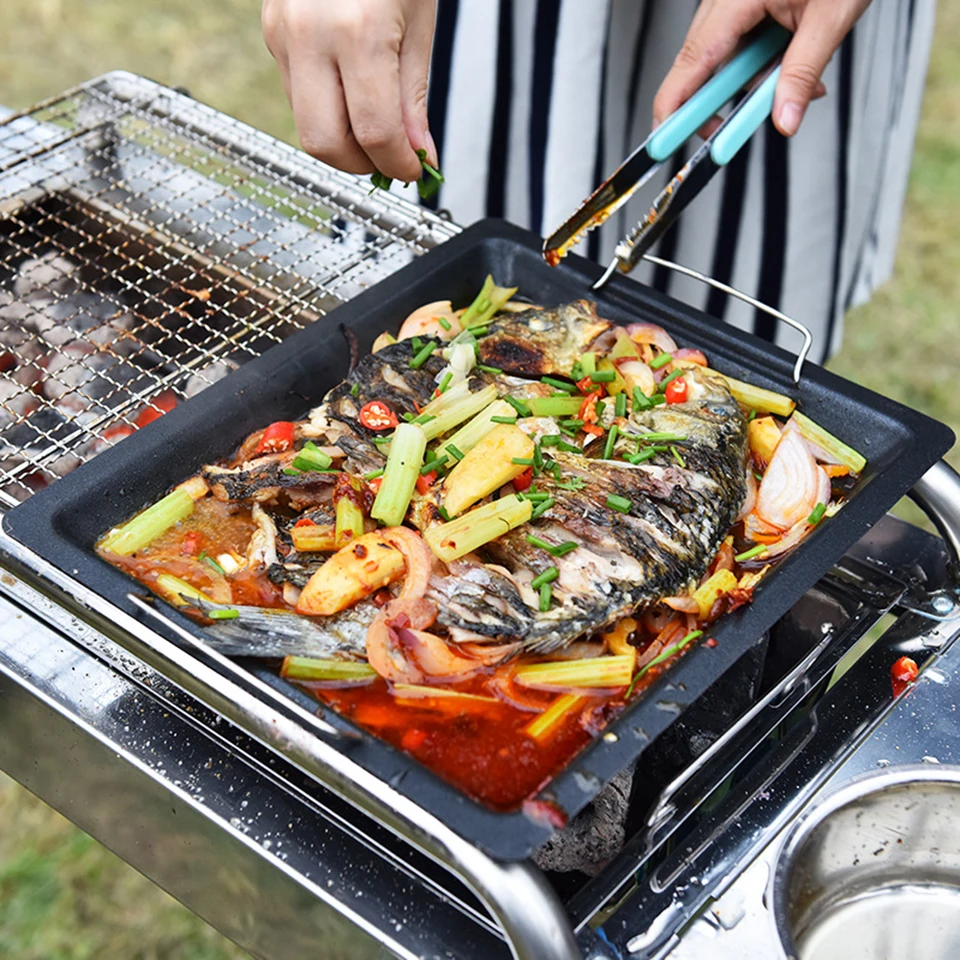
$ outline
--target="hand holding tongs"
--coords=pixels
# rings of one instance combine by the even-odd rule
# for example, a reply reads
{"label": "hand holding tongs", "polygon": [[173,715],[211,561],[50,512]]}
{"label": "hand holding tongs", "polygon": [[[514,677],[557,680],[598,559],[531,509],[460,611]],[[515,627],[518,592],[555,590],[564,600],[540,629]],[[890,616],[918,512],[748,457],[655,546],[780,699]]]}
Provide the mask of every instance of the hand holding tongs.
{"label": "hand holding tongs", "polygon": [[760,71],[766,68],[759,85],[745,95],[712,136],[707,139],[655,199],[649,212],[616,247],[614,259],[593,289],[601,287],[618,267],[624,274],[632,270],[652,244],[666,231],[680,213],[723,165],[727,164],[772,111],[774,93],[780,71],[779,58],[791,35],[777,24],[771,24],[754,39],[692,97],[665,120],[577,210],[544,242],[543,257],[554,266],[585,232],[601,224],[657,172],[688,139]]}

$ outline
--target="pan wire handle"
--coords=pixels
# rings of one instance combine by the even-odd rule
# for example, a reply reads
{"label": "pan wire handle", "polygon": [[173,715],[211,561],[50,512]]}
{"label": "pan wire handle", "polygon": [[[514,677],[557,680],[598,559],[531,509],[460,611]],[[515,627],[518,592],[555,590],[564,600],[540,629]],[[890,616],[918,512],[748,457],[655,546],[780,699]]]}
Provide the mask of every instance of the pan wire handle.
{"label": "pan wire handle", "polygon": [[[661,266],[702,282],[722,292],[738,299],[784,323],[802,334],[804,343],[797,355],[793,370],[793,381],[799,383],[803,366],[807,359],[813,344],[812,334],[806,326],[769,305],[762,302],[741,291],[696,270],[650,254],[644,254],[643,259],[656,265]],[[602,276],[592,286],[592,290],[600,290],[613,274],[621,263],[618,257],[614,257]]]}

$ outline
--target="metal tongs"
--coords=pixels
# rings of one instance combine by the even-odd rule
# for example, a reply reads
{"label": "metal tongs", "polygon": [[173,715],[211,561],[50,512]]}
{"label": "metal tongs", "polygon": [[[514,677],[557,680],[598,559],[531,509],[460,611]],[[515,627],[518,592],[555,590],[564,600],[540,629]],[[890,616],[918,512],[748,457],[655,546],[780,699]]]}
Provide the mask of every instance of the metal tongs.
{"label": "metal tongs", "polygon": [[741,99],[713,135],[706,140],[654,200],[648,214],[634,227],[633,231],[616,246],[614,259],[593,289],[601,288],[617,268],[627,274],[722,166],[728,164],[772,111],[774,92],[780,71],[779,59],[790,38],[789,31],[771,23],[681,107],[668,117],[578,209],[544,241],[543,256],[553,266],[588,231],[602,223],[644,185],[683,144],[761,71],[760,82]]}

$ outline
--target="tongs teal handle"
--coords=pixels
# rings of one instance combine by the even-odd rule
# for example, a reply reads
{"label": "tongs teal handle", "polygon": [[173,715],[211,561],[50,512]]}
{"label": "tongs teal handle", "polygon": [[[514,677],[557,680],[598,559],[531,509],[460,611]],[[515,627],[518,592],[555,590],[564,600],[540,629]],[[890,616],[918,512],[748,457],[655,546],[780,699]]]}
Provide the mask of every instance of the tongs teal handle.
{"label": "tongs teal handle", "polygon": [[[681,146],[768,63],[785,48],[791,36],[789,32],[778,24],[771,24],[685,103],[666,119],[647,141],[645,150],[654,161],[661,162],[667,159]],[[744,139],[731,153],[731,158],[749,136],[749,132]],[[756,125],[762,122],[762,116]]]}
{"label": "tongs teal handle", "polygon": [[775,90],[782,68],[778,65],[755,90],[712,140],[710,152],[712,160],[719,166],[724,166],[729,163],[740,149],[772,112]]}

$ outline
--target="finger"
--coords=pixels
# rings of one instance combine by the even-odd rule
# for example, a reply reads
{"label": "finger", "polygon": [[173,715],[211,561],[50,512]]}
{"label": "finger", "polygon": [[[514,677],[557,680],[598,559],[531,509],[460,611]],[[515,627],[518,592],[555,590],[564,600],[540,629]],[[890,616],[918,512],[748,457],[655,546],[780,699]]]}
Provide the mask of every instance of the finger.
{"label": "finger", "polygon": [[311,155],[339,169],[356,174],[371,173],[374,169],[374,164],[355,139],[351,129],[345,96],[336,65],[330,58],[297,57],[290,64],[289,93],[294,119],[303,149]]}
{"label": "finger", "polygon": [[422,3],[417,6],[417,15],[408,25],[400,50],[400,87],[403,121],[409,142],[415,150],[426,150],[428,162],[438,167],[437,151],[428,128],[427,105],[428,75],[435,16],[433,3]]}
{"label": "finger", "polygon": [[810,101],[814,98],[823,70],[866,5],[862,0],[855,3],[839,3],[834,0],[813,0],[805,9],[795,34],[784,55],[774,100],[773,119],[778,130],[786,136],[792,136],[798,130]]}
{"label": "finger", "polygon": [[720,64],[734,52],[742,36],[758,24],[764,17],[763,4],[758,2],[736,5],[717,3],[712,5],[699,21],[695,20],[675,61],[654,98],[654,125],[658,125],[696,92]]}
{"label": "finger", "polygon": [[357,47],[339,65],[351,128],[357,142],[377,168],[386,176],[409,182],[420,178],[421,166],[406,131],[401,100],[399,50],[374,43],[364,51]]}

